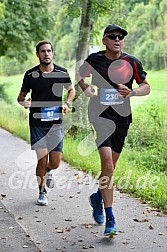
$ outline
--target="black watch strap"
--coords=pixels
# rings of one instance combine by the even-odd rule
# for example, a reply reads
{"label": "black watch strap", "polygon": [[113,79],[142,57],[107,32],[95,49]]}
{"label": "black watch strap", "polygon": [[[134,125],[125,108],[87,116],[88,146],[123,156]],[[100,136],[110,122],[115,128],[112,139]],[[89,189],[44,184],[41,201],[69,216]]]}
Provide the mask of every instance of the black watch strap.
{"label": "black watch strap", "polygon": [[133,97],[131,96],[135,96],[135,92],[132,88],[130,96]]}

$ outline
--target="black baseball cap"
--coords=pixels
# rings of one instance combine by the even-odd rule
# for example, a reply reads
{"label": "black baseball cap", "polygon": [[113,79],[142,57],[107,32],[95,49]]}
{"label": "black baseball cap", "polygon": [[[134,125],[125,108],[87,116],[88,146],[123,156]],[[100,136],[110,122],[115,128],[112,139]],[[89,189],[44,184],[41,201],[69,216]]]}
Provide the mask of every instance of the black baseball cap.
{"label": "black baseball cap", "polygon": [[115,30],[120,30],[125,37],[128,33],[125,29],[118,25],[114,24],[110,24],[105,28],[103,36],[107,33],[112,31]]}

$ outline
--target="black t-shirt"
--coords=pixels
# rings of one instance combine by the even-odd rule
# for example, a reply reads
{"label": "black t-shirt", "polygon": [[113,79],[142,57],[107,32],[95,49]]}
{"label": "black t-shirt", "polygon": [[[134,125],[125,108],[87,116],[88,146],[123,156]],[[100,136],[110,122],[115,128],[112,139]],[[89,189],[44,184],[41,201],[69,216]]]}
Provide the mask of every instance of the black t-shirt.
{"label": "black t-shirt", "polygon": [[67,70],[59,66],[54,64],[54,70],[49,73],[45,73],[41,72],[38,65],[29,70],[25,73],[22,86],[21,91],[26,92],[26,93],[31,92],[31,97],[32,101],[30,109],[29,118],[29,124],[33,126],[44,126],[49,127],[54,124],[58,124],[62,123],[62,102],[63,88],[67,88],[71,85],[71,81]]}
{"label": "black t-shirt", "polygon": [[130,98],[123,98],[123,104],[115,105],[105,105],[101,103],[100,92],[105,89],[116,89],[117,91],[118,85],[116,84],[125,84],[128,88],[132,89],[133,79],[139,84],[145,79],[147,73],[143,69],[141,62],[135,57],[126,53],[122,52],[120,57],[115,60],[111,60],[106,57],[105,54],[106,51],[98,51],[100,52],[90,54],[87,58],[82,65],[79,70],[81,77],[88,77],[92,76],[92,84],[98,86],[98,96],[90,98],[88,112],[90,122],[94,122],[98,116],[106,118],[114,121],[119,124],[128,124],[132,122],[131,110],[130,105]]}

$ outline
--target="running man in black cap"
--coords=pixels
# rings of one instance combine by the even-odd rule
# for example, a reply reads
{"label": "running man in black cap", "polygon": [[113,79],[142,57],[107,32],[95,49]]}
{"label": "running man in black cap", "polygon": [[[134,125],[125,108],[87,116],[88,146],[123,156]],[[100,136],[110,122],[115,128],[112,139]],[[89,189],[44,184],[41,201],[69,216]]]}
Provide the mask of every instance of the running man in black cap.
{"label": "running man in black cap", "polygon": [[[113,200],[113,187],[112,178],[115,167],[123,147],[125,139],[127,135],[128,129],[132,120],[130,101],[130,96],[142,96],[150,94],[150,87],[146,79],[146,73],[143,69],[141,62],[135,57],[126,53],[122,52],[125,37],[128,33],[125,29],[115,24],[109,24],[104,31],[102,41],[106,48],[105,50],[90,54],[79,69],[78,76],[78,82],[85,94],[90,97],[88,112],[89,119],[95,134],[95,138],[101,161],[101,173],[99,179],[99,187],[96,193],[90,194],[90,203],[93,209],[93,219],[99,224],[105,223],[105,228],[104,235],[112,235],[117,233],[116,223],[112,208]],[[88,85],[85,81],[85,77],[92,77],[92,84]],[[132,89],[133,80],[135,80],[139,87]],[[104,217],[104,211],[105,209],[106,221]]]}

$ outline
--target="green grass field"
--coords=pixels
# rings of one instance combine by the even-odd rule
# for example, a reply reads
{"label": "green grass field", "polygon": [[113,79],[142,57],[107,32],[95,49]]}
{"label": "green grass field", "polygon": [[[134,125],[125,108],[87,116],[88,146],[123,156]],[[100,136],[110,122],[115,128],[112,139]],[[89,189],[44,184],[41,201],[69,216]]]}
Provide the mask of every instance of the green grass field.
{"label": "green grass field", "polygon": [[[160,71],[149,71],[147,79],[151,87],[151,95],[144,97],[132,97],[133,122],[130,128],[125,147],[120,158],[116,169],[114,173],[114,181],[116,186],[121,190],[130,193],[136,197],[139,197],[149,202],[155,207],[159,207],[166,211],[167,211],[167,160],[166,155],[167,147],[167,137],[166,133],[167,119],[167,86],[165,85],[167,77],[167,70]],[[17,97],[21,86],[23,75],[16,75],[18,76],[0,77],[0,83],[1,97],[0,104],[1,108],[0,121],[0,126],[8,130],[14,134],[28,141],[29,141],[28,119],[28,111],[21,107],[17,102]],[[100,162],[98,153],[96,150],[91,154],[86,156],[82,155],[79,149],[80,143],[81,143],[80,136],[74,138],[73,136],[65,135],[63,159],[72,165],[77,168],[89,172],[96,176],[100,171]],[[82,147],[84,153],[84,147],[86,153],[88,145]]]}

